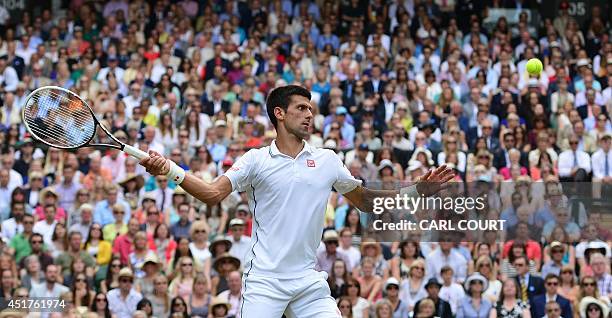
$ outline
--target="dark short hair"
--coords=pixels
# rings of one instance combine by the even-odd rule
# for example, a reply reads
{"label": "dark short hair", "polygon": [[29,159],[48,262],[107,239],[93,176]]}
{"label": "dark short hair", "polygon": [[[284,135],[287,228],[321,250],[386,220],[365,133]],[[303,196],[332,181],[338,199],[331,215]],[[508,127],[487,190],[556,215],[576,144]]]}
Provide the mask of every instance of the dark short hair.
{"label": "dark short hair", "polygon": [[295,95],[302,96],[310,100],[311,96],[310,92],[305,88],[300,86],[294,85],[289,85],[285,86],[279,87],[271,91],[267,99],[266,104],[267,112],[271,122],[277,129],[277,120],[274,114],[274,108],[279,107],[284,110],[287,111],[289,104],[291,101],[291,97]]}
{"label": "dark short hair", "polygon": [[559,276],[553,273],[550,273],[546,275],[544,279],[544,282],[546,282],[552,279],[557,279],[559,282]]}

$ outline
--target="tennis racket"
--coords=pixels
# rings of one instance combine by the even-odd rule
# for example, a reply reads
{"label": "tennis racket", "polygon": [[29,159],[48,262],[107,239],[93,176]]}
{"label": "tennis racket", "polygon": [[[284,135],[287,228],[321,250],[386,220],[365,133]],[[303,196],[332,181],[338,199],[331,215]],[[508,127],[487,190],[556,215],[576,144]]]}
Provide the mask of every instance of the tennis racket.
{"label": "tennis racket", "polygon": [[[22,112],[22,118],[26,128],[33,138],[51,147],[69,150],[77,149],[83,147],[102,147],[118,149],[140,160],[150,156],[146,152],[122,142],[112,135],[106,127],[99,122],[90,106],[79,96],[70,90],[55,86],[44,86],[33,91],[27,97]],[[168,177],[172,180],[179,183],[183,180],[185,174],[184,170],[177,166],[174,162],[170,161],[171,168]],[[116,144],[103,144],[91,143],[99,126]]]}

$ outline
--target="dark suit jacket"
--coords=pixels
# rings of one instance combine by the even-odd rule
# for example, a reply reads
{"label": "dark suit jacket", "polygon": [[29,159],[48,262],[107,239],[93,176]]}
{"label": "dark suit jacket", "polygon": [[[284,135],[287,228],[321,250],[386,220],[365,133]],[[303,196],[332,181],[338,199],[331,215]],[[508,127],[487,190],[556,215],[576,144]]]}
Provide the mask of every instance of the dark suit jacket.
{"label": "dark suit jacket", "polygon": [[[542,294],[534,297],[531,306],[531,311],[532,317],[539,317],[537,318],[543,317],[546,313],[545,314],[546,295]],[[573,314],[570,301],[562,296],[557,294],[556,298],[556,302],[560,305],[561,309],[561,317],[572,317]]]}
{"label": "dark suit jacket", "polygon": [[214,68],[217,64],[217,63],[222,66],[224,74],[227,71],[230,66],[230,62],[228,60],[221,58],[220,57],[218,62],[216,58],[214,58],[206,62],[205,69],[205,81],[209,80],[210,79],[214,76]]}
{"label": "dark suit jacket", "polygon": [[[213,116],[214,114],[214,105],[213,101],[209,101],[205,103],[204,104],[203,113],[208,114],[206,115]],[[222,100],[221,103],[221,108],[225,113],[229,113],[230,111],[230,104],[228,101]]]}
{"label": "dark suit jacket", "polygon": [[[544,281],[540,276],[529,275],[529,283],[527,287],[527,291],[528,295],[529,303],[532,304],[535,297],[536,296],[545,294]],[[518,283],[519,293],[522,288],[523,281],[519,280],[518,276],[515,278]]]}
{"label": "dark suit jacket", "polygon": [[387,83],[381,79],[378,86],[378,88],[375,92],[374,87],[374,86],[371,80],[368,80],[368,81],[364,83],[364,90],[366,94],[368,96],[376,93],[381,94],[384,92],[384,89]]}

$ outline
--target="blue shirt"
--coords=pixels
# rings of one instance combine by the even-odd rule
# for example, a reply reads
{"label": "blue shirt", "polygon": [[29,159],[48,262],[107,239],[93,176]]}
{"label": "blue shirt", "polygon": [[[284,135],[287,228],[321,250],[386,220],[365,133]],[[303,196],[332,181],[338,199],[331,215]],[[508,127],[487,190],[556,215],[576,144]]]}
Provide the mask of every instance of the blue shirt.
{"label": "blue shirt", "polygon": [[[112,208],[107,200],[104,200],[99,202],[95,205],[93,218],[94,222],[99,224],[103,227],[108,224],[115,222],[115,219],[112,212]],[[127,224],[130,218],[131,213],[130,212],[130,206],[125,201],[121,200],[117,200],[117,203],[122,204],[124,207],[125,212],[123,220],[124,223]]]}
{"label": "blue shirt", "polygon": [[480,306],[478,310],[475,309],[472,304],[472,298],[468,296],[461,301],[457,310],[456,318],[488,318],[490,312],[492,308],[492,303],[482,297],[481,301]]}

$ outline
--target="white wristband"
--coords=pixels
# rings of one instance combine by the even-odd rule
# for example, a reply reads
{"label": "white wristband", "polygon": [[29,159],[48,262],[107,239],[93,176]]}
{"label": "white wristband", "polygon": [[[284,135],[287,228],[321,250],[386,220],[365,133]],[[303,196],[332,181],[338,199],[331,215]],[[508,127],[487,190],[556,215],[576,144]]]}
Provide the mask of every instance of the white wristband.
{"label": "white wristband", "polygon": [[183,181],[185,177],[186,173],[182,168],[172,161],[170,161],[170,170],[166,175],[167,177],[178,185],[180,185]]}

